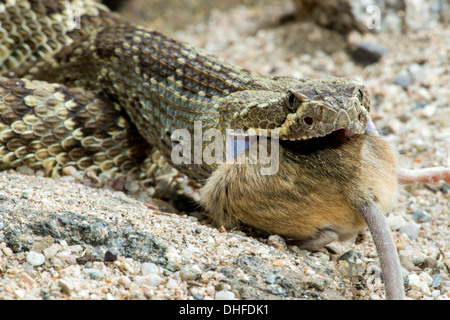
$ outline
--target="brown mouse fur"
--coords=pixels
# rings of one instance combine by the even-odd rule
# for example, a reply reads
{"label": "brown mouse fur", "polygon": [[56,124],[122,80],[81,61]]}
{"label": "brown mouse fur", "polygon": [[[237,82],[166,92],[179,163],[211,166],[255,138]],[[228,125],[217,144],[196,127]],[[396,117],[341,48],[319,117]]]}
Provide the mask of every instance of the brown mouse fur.
{"label": "brown mouse fur", "polygon": [[201,201],[207,211],[211,213],[215,224],[229,229],[244,224],[269,234],[277,234],[292,240],[303,249],[316,250],[333,241],[348,239],[368,225],[374,239],[382,266],[388,299],[404,299],[403,283],[398,256],[389,228],[383,216],[390,208],[397,188],[396,159],[393,151],[385,141],[374,134],[368,133],[348,138],[338,133],[321,138],[313,139],[302,142],[280,142],[279,157],[279,170],[275,175],[260,175],[261,164],[223,164],[211,175],[203,189]]}
{"label": "brown mouse fur", "polygon": [[[305,241],[314,238],[321,232],[328,230],[335,232],[340,240],[346,240],[365,227],[365,222],[360,213],[361,207],[374,201],[384,213],[389,210],[395,193],[397,183],[396,174],[396,158],[393,151],[385,141],[370,132],[350,138],[331,136],[313,139],[303,143],[282,142],[280,147],[279,170],[277,174],[264,176],[260,174],[261,165],[223,164],[211,175],[203,189],[201,201],[207,211],[212,214],[215,224],[230,229],[242,223],[269,234],[277,234],[290,239]],[[304,248],[315,249],[308,246],[306,241]]]}

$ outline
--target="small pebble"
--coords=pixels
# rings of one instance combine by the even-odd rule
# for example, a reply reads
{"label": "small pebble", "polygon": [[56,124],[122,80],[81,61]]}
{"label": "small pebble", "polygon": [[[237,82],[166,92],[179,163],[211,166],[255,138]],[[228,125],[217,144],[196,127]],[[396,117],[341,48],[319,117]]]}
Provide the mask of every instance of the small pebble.
{"label": "small pebble", "polygon": [[78,253],[82,251],[83,249],[84,248],[80,245],[72,245],[74,246],[69,246],[69,250],[73,253]]}
{"label": "small pebble", "polygon": [[269,236],[267,243],[272,246],[279,250],[283,251],[287,249],[287,247],[285,239],[277,235],[273,235]]}
{"label": "small pebble", "polygon": [[178,253],[176,249],[172,247],[168,247],[165,255],[167,259],[168,263],[167,264],[167,268],[170,270],[178,270],[181,263],[181,257]]}
{"label": "small pebble", "polygon": [[340,260],[336,266],[336,268],[342,276],[347,277],[345,278],[357,277],[363,275],[365,271],[365,269],[363,265],[354,263],[349,263],[348,261],[344,260]]}
{"label": "small pebble", "polygon": [[408,274],[408,283],[411,289],[416,290],[428,296],[432,295],[431,294],[431,292],[426,282],[421,279],[418,275],[414,274],[410,274],[409,276]]}
{"label": "small pebble", "polygon": [[443,184],[442,182],[441,190],[444,194],[448,192],[450,192],[450,185],[448,185],[448,184],[444,182]]}
{"label": "small pebble", "polygon": [[50,246],[54,243],[54,239],[50,236],[48,235],[43,238],[38,240],[34,242],[30,249],[30,251],[33,251],[38,253],[42,253],[44,249]]}
{"label": "small pebble", "polygon": [[399,228],[398,231],[407,235],[409,239],[414,240],[418,238],[419,234],[419,226],[415,223],[410,223],[406,225]]}
{"label": "small pebble", "polygon": [[158,273],[159,271],[159,269],[157,265],[153,263],[147,262],[141,264],[141,271],[142,275],[146,275],[152,273]]}
{"label": "small pebble", "polygon": [[439,297],[441,294],[440,290],[434,290],[431,292],[431,296],[435,298]]}
{"label": "small pebble", "polygon": [[8,248],[10,247],[6,247],[2,249],[3,253],[8,257],[12,255],[13,253],[12,249]]}
{"label": "small pebble", "polygon": [[353,250],[349,250],[341,255],[338,260],[344,260],[350,263],[355,263],[356,259],[356,255],[354,251]]}
{"label": "small pebble", "polygon": [[29,251],[26,256],[26,260],[30,265],[34,266],[38,266],[44,264],[45,260],[45,256],[43,254],[32,251]]}
{"label": "small pebble", "polygon": [[324,247],[332,254],[339,254],[343,252],[344,251],[344,247],[340,243],[336,242],[333,242],[329,244]]}
{"label": "small pebble", "polygon": [[126,288],[129,288],[130,287],[132,282],[130,278],[126,276],[122,276],[124,275],[120,276],[119,281],[118,279],[118,283]]}
{"label": "small pebble", "polygon": [[84,273],[88,275],[92,280],[98,280],[104,277],[104,276],[103,272],[95,268],[86,268],[85,270],[84,268]]}
{"label": "small pebble", "polygon": [[22,289],[17,289],[19,290],[15,290],[14,293],[15,294],[17,299],[24,299],[25,293],[26,292]]}
{"label": "small pebble", "polygon": [[70,283],[62,279],[59,280],[59,285],[62,293],[70,294],[71,293],[73,289],[73,285]]}
{"label": "small pebble", "polygon": [[23,282],[21,283],[28,285],[26,286],[33,287],[35,284],[36,286],[36,281],[26,272],[21,272],[18,276],[18,278]]}
{"label": "small pebble", "polygon": [[401,254],[400,253],[399,258],[400,262],[403,267],[409,271],[413,271],[418,269],[414,264],[411,259],[408,256]]}
{"label": "small pebble", "polygon": [[441,286],[443,278],[443,275],[441,274],[437,274],[432,277],[432,282],[431,287],[433,288],[437,288]]}
{"label": "small pebble", "polygon": [[225,289],[217,292],[216,291],[215,298],[217,300],[235,300],[235,294],[232,292]]}
{"label": "small pebble", "polygon": [[153,273],[149,273],[151,274],[146,275],[148,282],[151,286],[156,287],[163,281],[163,277],[162,279],[158,274]]}
{"label": "small pebble", "polygon": [[421,110],[420,115],[425,118],[430,118],[435,114],[437,110],[437,106],[433,104],[428,104],[422,109]]}
{"label": "small pebble", "polygon": [[433,279],[432,278],[427,272],[423,272],[419,274],[420,279],[426,283],[428,285],[426,286],[431,286],[432,284]]}
{"label": "small pebble", "polygon": [[61,248],[62,247],[58,244],[54,244],[50,246],[49,247],[44,249],[43,252],[43,253],[47,259],[50,259],[56,256],[56,255]]}
{"label": "small pebble", "polygon": [[179,286],[178,282],[174,279],[169,279],[166,284],[167,288],[175,289],[180,287]]}
{"label": "small pebble", "polygon": [[29,199],[30,198],[30,194],[26,192],[23,192],[21,196],[21,198],[25,199]]}
{"label": "small pebble", "polygon": [[430,215],[427,211],[420,209],[418,209],[413,212],[412,219],[417,222],[426,222],[430,220]]}
{"label": "small pebble", "polygon": [[428,106],[428,101],[424,100],[421,101],[415,104],[414,109],[416,110],[423,109],[427,104]]}
{"label": "small pebble", "polygon": [[275,283],[277,279],[281,279],[282,277],[281,275],[274,273],[271,274],[267,276],[266,275],[265,281],[270,284],[274,284]]}
{"label": "small pebble", "polygon": [[395,230],[394,231],[399,229],[407,224],[407,222],[402,216],[398,215],[389,215],[391,216],[387,217],[387,222],[391,229],[391,230]]}
{"label": "small pebble", "polygon": [[351,54],[354,60],[358,63],[365,66],[371,64],[378,62],[382,56],[386,54],[387,50],[380,46],[374,44],[368,43],[360,43],[355,47],[351,50]]}
{"label": "small pebble", "polygon": [[181,279],[186,281],[189,280],[195,280],[200,277],[203,272],[199,266],[194,264],[190,264],[192,265],[186,265],[181,267],[180,272],[179,274]]}
{"label": "small pebble", "polygon": [[414,81],[413,77],[409,74],[402,74],[398,75],[394,78],[393,83],[401,87],[406,90],[413,82]]}
{"label": "small pebble", "polygon": [[422,269],[429,268],[434,268],[437,266],[437,262],[435,258],[431,257],[417,257],[412,259],[413,264],[417,266]]}
{"label": "small pebble", "polygon": [[51,295],[50,291],[48,287],[42,287],[40,291],[42,299],[48,299],[52,296]]}
{"label": "small pebble", "polygon": [[113,262],[117,260],[119,254],[116,250],[112,249],[109,249],[105,252],[104,261],[111,262]]}
{"label": "small pebble", "polygon": [[[87,254],[83,256],[75,259],[78,264],[83,264],[83,265],[93,261],[97,261],[98,259],[95,255],[89,254]],[[59,253],[58,256],[60,255]]]}

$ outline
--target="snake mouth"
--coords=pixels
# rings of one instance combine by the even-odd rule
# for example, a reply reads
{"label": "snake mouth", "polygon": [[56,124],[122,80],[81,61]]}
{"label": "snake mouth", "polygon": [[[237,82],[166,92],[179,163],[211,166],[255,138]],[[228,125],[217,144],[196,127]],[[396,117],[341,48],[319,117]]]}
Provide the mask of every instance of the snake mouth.
{"label": "snake mouth", "polygon": [[[241,130],[231,130],[229,134],[236,137],[267,136],[265,137],[276,137],[281,140],[292,141],[302,141],[317,138],[325,137],[331,135],[341,136],[346,138],[350,138],[357,134],[361,134],[368,132],[378,135],[378,132],[368,112],[366,116],[360,116],[358,120],[352,123],[349,121],[343,124],[336,121],[336,123],[324,129],[320,127],[310,131],[305,135],[294,136],[282,135],[283,127],[275,129],[270,129],[250,128],[245,131]],[[314,119],[307,117],[304,118],[304,122],[310,125],[314,123]],[[292,125],[289,127],[292,129]]]}
{"label": "snake mouth", "polygon": [[355,132],[352,131],[347,129],[339,129],[341,130],[337,130],[336,133],[339,134],[343,135],[344,137],[349,138],[355,135]]}
{"label": "snake mouth", "polygon": [[[362,132],[357,132],[345,128],[336,130],[323,136],[306,139],[296,140],[279,140],[280,144],[286,148],[297,153],[302,153],[317,150],[324,146],[328,146],[337,147],[349,139],[358,134],[369,132],[378,136],[378,132],[370,116],[368,116],[367,126],[365,128]],[[256,142],[258,136],[264,136],[269,137],[268,130],[262,129],[252,129],[244,133],[240,131],[235,132],[231,131],[227,133],[227,144],[230,144],[233,159],[235,158],[245,150],[249,148],[250,144]]]}

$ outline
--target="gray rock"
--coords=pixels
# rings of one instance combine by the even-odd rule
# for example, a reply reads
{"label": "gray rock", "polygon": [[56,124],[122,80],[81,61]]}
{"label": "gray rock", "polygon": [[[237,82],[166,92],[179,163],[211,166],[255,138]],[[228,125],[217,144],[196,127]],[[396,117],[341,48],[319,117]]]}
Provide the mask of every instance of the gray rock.
{"label": "gray rock", "polygon": [[401,265],[402,266],[409,271],[415,271],[419,270],[414,264],[409,257],[401,254],[400,253],[399,258]]}
{"label": "gray rock", "polygon": [[432,282],[431,287],[433,288],[437,288],[442,284],[443,276],[442,274],[437,274],[432,277]]}
{"label": "gray rock", "polygon": [[349,250],[340,256],[338,260],[344,260],[350,263],[355,263],[356,261],[356,255],[354,251],[353,250]]}
{"label": "gray rock", "polygon": [[397,230],[406,225],[407,223],[405,219],[400,215],[391,215],[387,218],[387,222],[391,230]]}
{"label": "gray rock", "polygon": [[117,260],[119,254],[116,250],[112,249],[109,249],[105,252],[104,261],[112,262],[116,260]]}
{"label": "gray rock", "polygon": [[419,227],[418,225],[414,223],[409,223],[411,224],[408,224],[399,228],[399,232],[406,234],[411,240],[414,240],[418,238],[419,234]]}
{"label": "gray rock", "polygon": [[437,262],[435,258],[431,257],[424,257],[426,258],[421,257],[417,257],[417,258],[412,259],[413,264],[417,266],[422,269],[429,268],[434,268],[437,266]]}
{"label": "gray rock", "polygon": [[378,62],[387,52],[387,50],[377,45],[368,43],[360,43],[351,50],[351,54],[354,60],[358,63],[365,66]]}
{"label": "gray rock", "polygon": [[194,264],[189,264],[191,265],[186,265],[181,267],[180,272],[180,277],[181,279],[186,281],[189,280],[194,280],[200,277],[203,272],[203,271],[198,265]]}
{"label": "gray rock", "polygon": [[45,256],[43,254],[32,251],[29,251],[26,256],[26,260],[30,265],[34,266],[38,266],[44,264],[45,260]]}
{"label": "gray rock", "polygon": [[414,110],[421,109],[422,109],[430,103],[426,100],[423,100],[421,101],[415,104],[417,105],[414,106]]}
{"label": "gray rock", "polygon": [[413,212],[412,219],[417,222],[426,222],[430,220],[430,215],[427,211],[420,209],[418,209]]}
{"label": "gray rock", "polygon": [[393,81],[394,84],[398,85],[404,89],[406,90],[414,81],[413,77],[408,73],[403,73],[405,74],[400,74],[395,77]]}
{"label": "gray rock", "polygon": [[103,272],[95,268],[88,268],[84,269],[85,274],[86,274],[93,280],[99,280],[104,277],[104,276]]}
{"label": "gray rock", "polygon": [[443,184],[442,182],[441,191],[444,193],[450,192],[450,185],[449,185],[444,182]]}
{"label": "gray rock", "polygon": [[271,274],[267,276],[266,275],[265,281],[270,284],[274,284],[277,280],[278,279],[283,278],[278,274],[272,273],[274,274]]}

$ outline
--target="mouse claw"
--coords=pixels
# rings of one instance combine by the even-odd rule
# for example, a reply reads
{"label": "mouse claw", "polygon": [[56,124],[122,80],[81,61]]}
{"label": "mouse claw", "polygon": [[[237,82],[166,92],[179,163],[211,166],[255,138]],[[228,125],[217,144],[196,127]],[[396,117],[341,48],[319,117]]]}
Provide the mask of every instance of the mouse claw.
{"label": "mouse claw", "polygon": [[442,181],[450,185],[450,169],[443,167],[433,167],[422,169],[412,170],[401,168],[397,168],[397,176],[399,184],[410,184],[425,183],[438,184]]}

